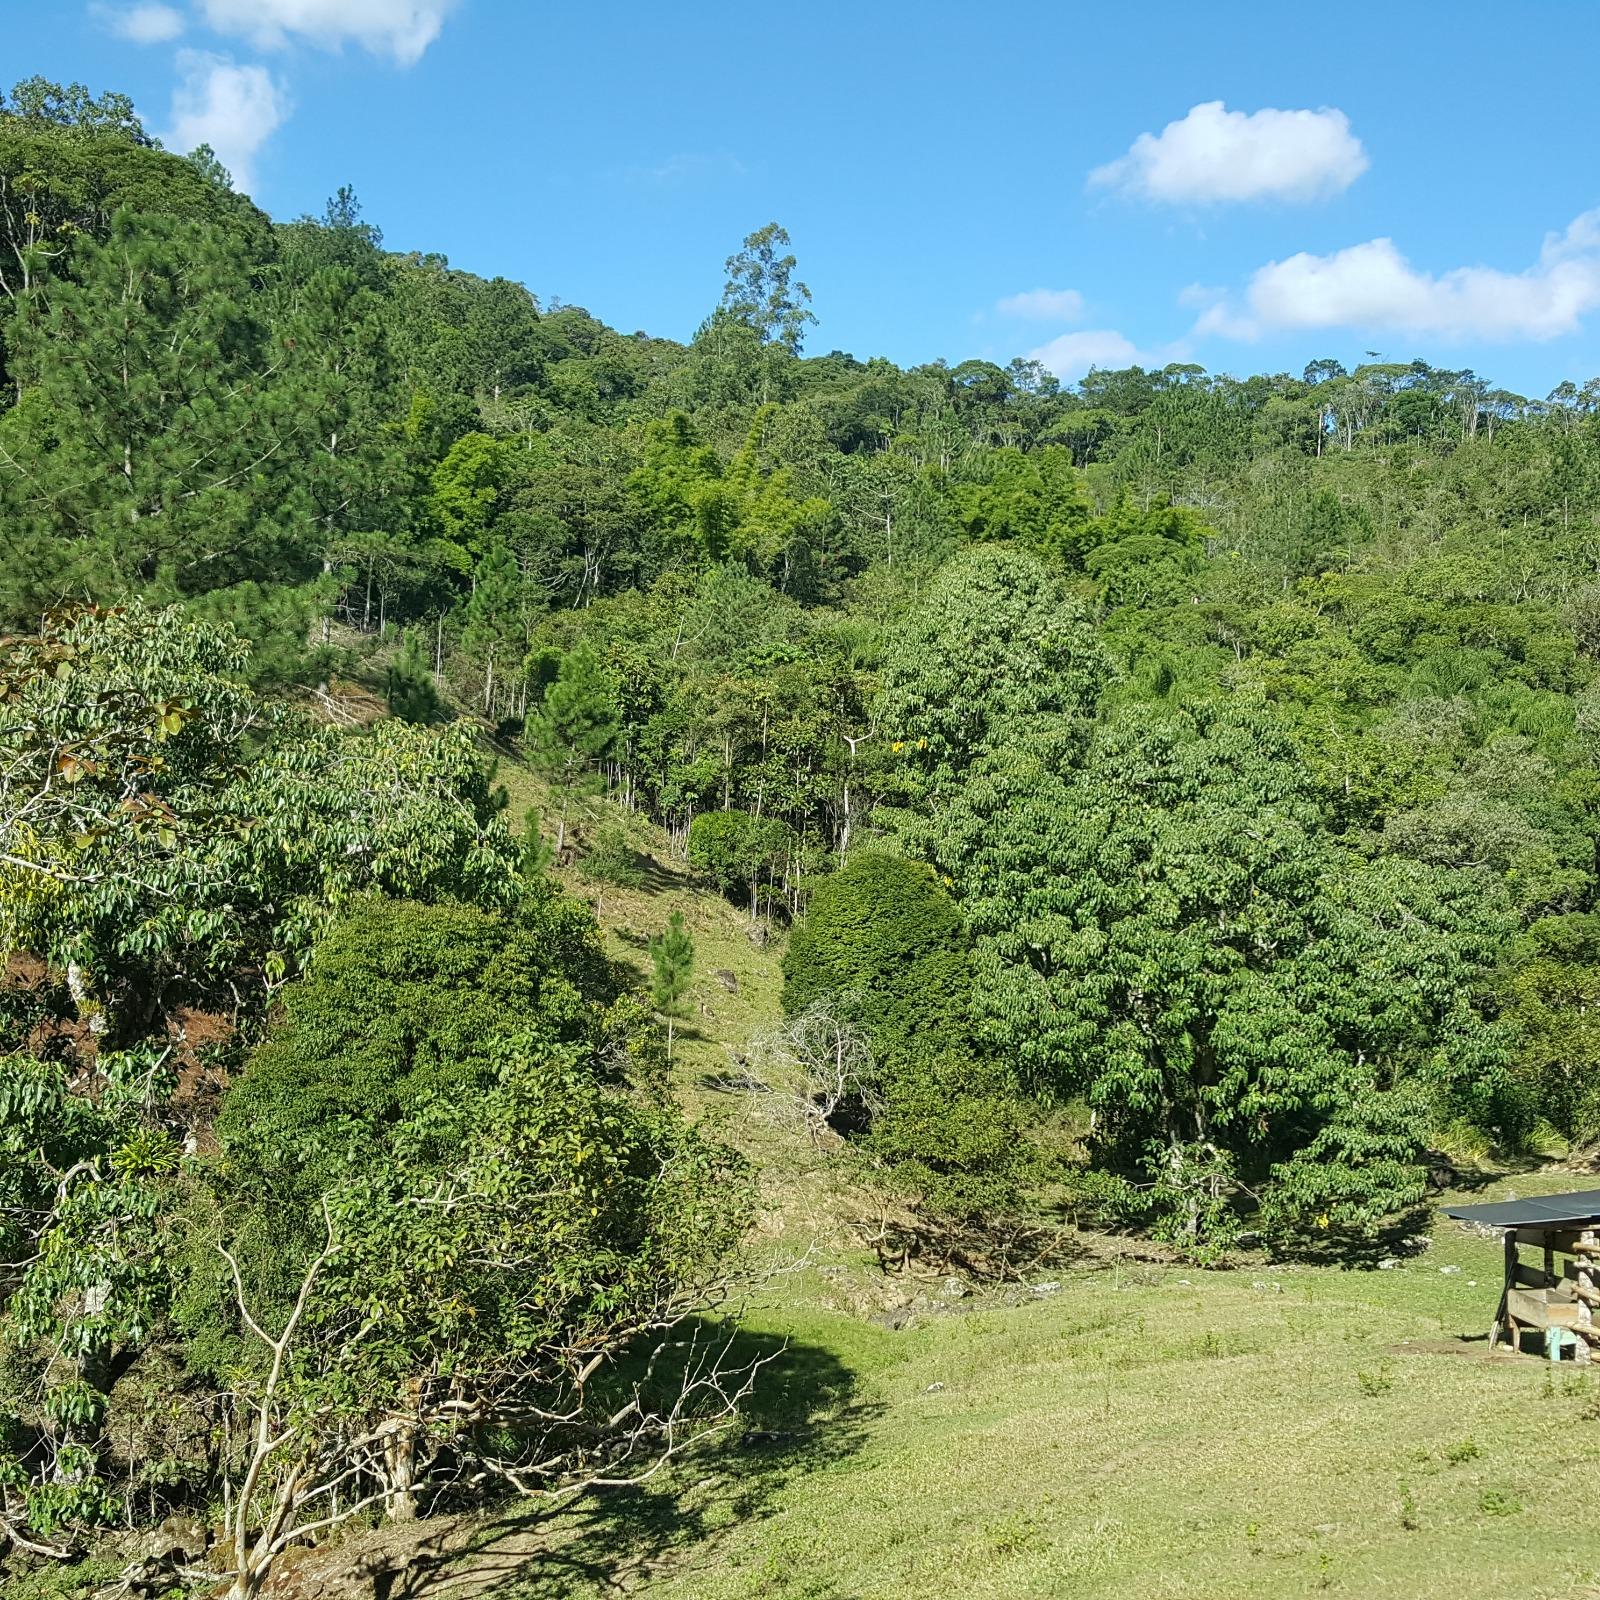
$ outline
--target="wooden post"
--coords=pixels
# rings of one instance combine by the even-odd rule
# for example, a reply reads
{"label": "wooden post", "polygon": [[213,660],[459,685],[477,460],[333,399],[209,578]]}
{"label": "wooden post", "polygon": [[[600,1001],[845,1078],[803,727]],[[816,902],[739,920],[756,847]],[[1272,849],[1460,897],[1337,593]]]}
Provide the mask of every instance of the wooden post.
{"label": "wooden post", "polygon": [[1515,1229],[1507,1229],[1504,1234],[1504,1284],[1501,1302],[1490,1335],[1489,1346],[1492,1351],[1503,1336],[1515,1352],[1519,1347],[1519,1334],[1515,1321],[1509,1314],[1509,1294],[1514,1287],[1518,1263]]}
{"label": "wooden post", "polygon": [[1600,1253],[1600,1240],[1591,1224],[1583,1228],[1573,1246],[1574,1293],[1578,1301],[1577,1323],[1578,1345],[1585,1363],[1590,1359],[1590,1341],[1596,1338],[1593,1309],[1600,1296],[1597,1292],[1596,1256]]}

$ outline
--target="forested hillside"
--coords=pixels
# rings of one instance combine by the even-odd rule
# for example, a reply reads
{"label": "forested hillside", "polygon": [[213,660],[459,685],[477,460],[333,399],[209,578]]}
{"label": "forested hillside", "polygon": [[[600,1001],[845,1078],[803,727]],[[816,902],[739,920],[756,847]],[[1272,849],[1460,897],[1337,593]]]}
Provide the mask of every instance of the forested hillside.
{"label": "forested hillside", "polygon": [[[1068,388],[1031,360],[912,367],[807,349],[811,299],[783,228],[768,223],[706,272],[707,318],[687,345],[628,330],[387,242],[347,188],[316,219],[268,220],[209,158],[161,151],[122,98],[26,81],[0,103],[0,931],[8,962],[0,1003],[0,1535],[34,1555],[76,1554],[97,1526],[223,1505],[241,1598],[289,1546],[337,1519],[635,1474],[732,1410],[759,1374],[724,1361],[714,1314],[752,1206],[747,1165],[678,1108],[669,1058],[693,952],[681,927],[658,930],[649,995],[604,953],[592,910],[554,887],[552,865],[603,890],[636,879],[641,826],[784,951],[784,1048],[810,1132],[899,1207],[897,1251],[977,1267],[1019,1230],[1075,1224],[1154,1238],[1183,1257],[1376,1260],[1413,1232],[1431,1180],[1478,1158],[1587,1153],[1600,1129],[1600,380],[1529,398],[1418,361],[1230,378],[1189,366],[1095,372]],[[523,815],[502,786],[529,768],[542,803]]]}

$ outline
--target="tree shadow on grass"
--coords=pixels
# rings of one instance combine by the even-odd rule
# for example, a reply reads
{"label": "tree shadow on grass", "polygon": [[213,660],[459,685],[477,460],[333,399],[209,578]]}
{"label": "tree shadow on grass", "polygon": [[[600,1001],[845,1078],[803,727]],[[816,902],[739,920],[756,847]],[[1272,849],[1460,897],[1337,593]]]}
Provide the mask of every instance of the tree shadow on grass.
{"label": "tree shadow on grass", "polygon": [[580,860],[579,869],[592,893],[610,889],[619,889],[656,895],[693,888],[695,881],[672,871],[651,854],[629,845],[621,854],[620,859],[611,871],[597,874],[586,871]]}
{"label": "tree shadow on grass", "polygon": [[829,1351],[772,1335],[742,1331],[735,1336],[729,1358],[740,1367],[763,1361],[754,1389],[728,1431],[688,1452],[658,1478],[631,1489],[595,1490],[562,1512],[514,1508],[473,1530],[468,1538],[414,1548],[399,1567],[375,1574],[374,1600],[429,1600],[476,1595],[507,1600],[566,1600],[578,1593],[608,1594],[693,1552],[703,1561],[729,1530],[774,1514],[776,1497],[790,1478],[841,1459],[860,1448],[879,1407],[858,1400],[854,1374]]}

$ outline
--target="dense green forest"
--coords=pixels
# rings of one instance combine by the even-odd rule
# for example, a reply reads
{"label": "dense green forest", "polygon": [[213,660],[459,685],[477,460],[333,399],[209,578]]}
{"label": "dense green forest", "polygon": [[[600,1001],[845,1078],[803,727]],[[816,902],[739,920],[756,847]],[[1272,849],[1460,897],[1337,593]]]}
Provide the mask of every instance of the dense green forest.
{"label": "dense green forest", "polygon": [[[96,1525],[226,1504],[241,1597],[304,1532],[365,1508],[414,1515],[419,1500],[626,1477],[760,1380],[720,1359],[714,1311],[753,1201],[742,1162],[677,1108],[668,1039],[692,955],[680,926],[655,946],[656,992],[639,993],[603,954],[592,910],[554,887],[550,865],[627,871],[619,841],[580,817],[644,818],[784,951],[785,1012],[835,1074],[812,1099],[859,1175],[905,1204],[911,1247],[933,1253],[1052,1218],[1152,1235],[1199,1261],[1243,1250],[1366,1261],[1408,1235],[1433,1174],[1479,1156],[1586,1150],[1600,1126],[1600,380],[1532,400],[1418,361],[1231,379],[1190,366],[1098,372],[1066,388],[1034,361],[917,366],[807,352],[811,297],[776,223],[707,269],[707,317],[689,344],[625,331],[429,254],[391,251],[347,188],[315,219],[269,221],[210,158],[161,151],[122,98],[28,81],[0,103],[0,931],[8,962],[0,1006],[0,1533],[23,1551],[73,1553]],[[533,767],[550,799],[539,814],[511,815],[495,764]]]}

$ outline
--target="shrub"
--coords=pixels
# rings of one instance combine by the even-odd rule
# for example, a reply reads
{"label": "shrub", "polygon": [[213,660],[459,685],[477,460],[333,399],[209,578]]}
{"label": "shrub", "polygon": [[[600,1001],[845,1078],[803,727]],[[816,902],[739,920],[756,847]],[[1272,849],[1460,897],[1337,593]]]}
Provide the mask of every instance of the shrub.
{"label": "shrub", "polygon": [[518,916],[491,915],[466,907],[370,901],[336,926],[320,948],[311,972],[285,990],[275,1026],[225,1100],[215,1128],[231,1166],[249,1172],[249,1187],[285,1185],[302,1199],[319,1192],[346,1163],[351,1141],[367,1142],[431,1093],[468,1094],[493,1081],[497,1043],[509,1034],[533,1028],[555,1043],[591,1043],[616,992],[592,919],[583,908],[551,891],[535,896]]}
{"label": "shrub", "polygon": [[784,962],[784,1009],[795,1017],[827,1004],[858,1027],[869,1043],[878,1072],[864,1147],[891,1166],[894,1186],[914,1193],[927,1213],[957,1222],[1014,1212],[1040,1169],[1036,1149],[1026,1134],[1033,1115],[1009,1068],[975,1053],[967,1018],[971,981],[965,930],[959,910],[927,866],[897,857],[867,853],[817,888],[806,920],[795,929]]}
{"label": "shrub", "polygon": [[644,880],[638,856],[623,825],[612,820],[601,827],[581,863],[582,874],[595,881],[617,887],[638,887]]}
{"label": "shrub", "polygon": [[424,643],[419,631],[412,629],[406,631],[401,649],[390,664],[386,679],[386,699],[392,715],[406,722],[425,725],[441,720],[444,713],[443,703],[438,693]]}
{"label": "shrub", "polygon": [[[750,1218],[750,1189],[742,1163],[668,1106],[614,1091],[598,1080],[594,1057],[532,1028],[497,1043],[495,1079],[471,1095],[430,1092],[316,1203],[287,1285],[261,1287],[259,1240],[253,1233],[226,1239],[240,1274],[211,1274],[211,1319],[244,1322],[248,1335],[210,1345],[231,1408],[248,1419],[243,1446],[226,1454],[237,1592],[251,1593],[277,1554],[273,1542],[252,1535],[276,1510],[289,1528],[314,1529],[358,1511],[363,1500],[338,1489],[353,1480],[402,1519],[447,1485],[499,1483],[531,1496],[586,1478],[639,1479],[705,1428],[727,1418],[747,1390],[752,1371],[730,1355],[726,1332],[700,1333],[697,1320],[721,1298],[724,1264]],[[260,1331],[283,1328],[291,1359],[280,1365]],[[197,1233],[218,1226],[201,1214]],[[263,1318],[263,1298],[280,1304]]]}
{"label": "shrub", "polygon": [[783,962],[785,1011],[794,1016],[822,998],[851,995],[878,1060],[888,1066],[908,1052],[962,1050],[968,1042],[967,1007],[971,983],[961,914],[927,865],[891,856],[869,854],[858,857],[815,890],[806,919],[795,928]]}
{"label": "shrub", "polygon": [[1015,1211],[1040,1173],[1040,1159],[1027,1135],[1031,1109],[1018,1093],[1013,1078],[1003,1066],[953,1052],[908,1059],[904,1054],[884,1082],[882,1110],[874,1120],[865,1147],[891,1164],[895,1186],[913,1193],[925,1211],[938,1218],[961,1222],[1002,1218]]}

